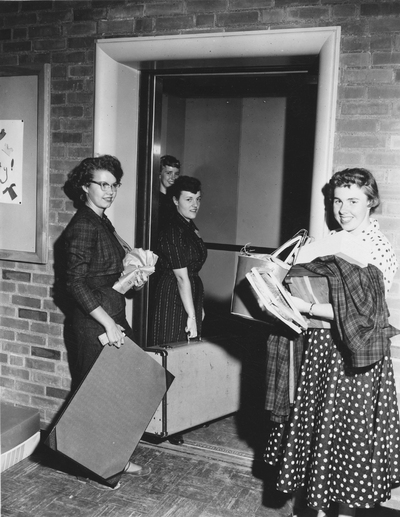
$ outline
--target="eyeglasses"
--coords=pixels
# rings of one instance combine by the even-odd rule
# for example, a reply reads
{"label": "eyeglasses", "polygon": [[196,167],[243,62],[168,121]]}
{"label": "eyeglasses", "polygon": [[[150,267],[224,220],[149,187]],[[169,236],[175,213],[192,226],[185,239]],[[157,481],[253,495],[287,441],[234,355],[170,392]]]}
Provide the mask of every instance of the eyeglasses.
{"label": "eyeglasses", "polygon": [[99,182],[92,180],[88,183],[94,183],[100,186],[103,191],[111,190],[115,191],[119,189],[120,188],[122,184],[120,183],[115,183],[110,185],[109,183],[105,182]]}

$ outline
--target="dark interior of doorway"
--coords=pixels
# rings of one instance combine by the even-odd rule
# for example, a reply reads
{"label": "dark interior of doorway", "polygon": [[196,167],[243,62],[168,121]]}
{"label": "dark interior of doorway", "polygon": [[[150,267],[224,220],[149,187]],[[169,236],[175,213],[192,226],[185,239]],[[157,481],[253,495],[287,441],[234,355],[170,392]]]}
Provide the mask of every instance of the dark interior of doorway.
{"label": "dark interior of doorway", "polygon": [[[140,130],[138,169],[139,173],[138,184],[137,241],[135,245],[155,249],[156,243],[159,156],[154,151],[154,146],[160,135],[160,110],[155,109],[154,97],[161,93],[188,98],[205,97],[287,97],[283,190],[281,220],[281,243],[302,228],[307,228],[309,224],[315,129],[318,77],[317,67],[314,63],[307,67],[301,66],[283,71],[278,67],[261,70],[216,70],[212,71],[178,70],[159,73],[142,73],[139,116]],[[265,325],[230,315],[229,305],[219,303],[206,295],[205,306],[207,316],[204,322],[203,337],[232,332],[236,335],[265,332]],[[151,294],[148,288],[134,304],[134,329],[139,343],[145,343],[151,308]],[[238,252],[241,248],[225,242],[206,243],[209,249]],[[256,251],[273,251],[267,247],[257,247]]]}

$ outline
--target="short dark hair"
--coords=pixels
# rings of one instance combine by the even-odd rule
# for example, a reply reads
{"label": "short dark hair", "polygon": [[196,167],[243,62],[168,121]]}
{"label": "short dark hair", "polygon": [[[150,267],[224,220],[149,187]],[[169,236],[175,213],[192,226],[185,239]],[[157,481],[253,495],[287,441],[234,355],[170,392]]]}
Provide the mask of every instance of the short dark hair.
{"label": "short dark hair", "polygon": [[171,195],[177,199],[181,196],[182,191],[187,191],[197,195],[197,192],[201,191],[201,183],[198,179],[194,177],[184,176],[179,176],[175,181],[173,185],[169,188]]}
{"label": "short dark hair", "polygon": [[112,174],[120,184],[123,175],[123,171],[120,162],[117,158],[110,155],[102,155],[97,157],[88,157],[83,160],[69,172],[67,181],[65,183],[63,188],[68,197],[78,206],[86,201],[86,197],[85,193],[82,189],[82,186],[88,185],[93,178],[95,170],[106,170]]}
{"label": "short dark hair", "polygon": [[160,172],[165,166],[174,167],[180,170],[180,161],[176,158],[173,156],[169,155],[165,155],[160,158]]}
{"label": "short dark hair", "polygon": [[375,179],[371,172],[366,169],[360,168],[349,168],[335,173],[330,180],[327,186],[327,195],[330,202],[333,202],[335,188],[340,187],[349,187],[354,184],[361,188],[363,188],[370,202],[371,213],[380,205],[380,198],[377,184]]}

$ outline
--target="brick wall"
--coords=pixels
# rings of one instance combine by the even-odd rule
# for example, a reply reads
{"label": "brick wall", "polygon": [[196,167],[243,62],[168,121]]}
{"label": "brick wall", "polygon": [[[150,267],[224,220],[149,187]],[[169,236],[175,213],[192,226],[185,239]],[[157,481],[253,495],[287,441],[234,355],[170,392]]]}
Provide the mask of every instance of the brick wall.
{"label": "brick wall", "polygon": [[[63,314],[53,302],[53,245],[73,214],[73,208],[61,190],[68,171],[79,161],[93,152],[93,105],[94,39],[109,37],[152,36],[166,34],[309,27],[340,25],[342,30],[339,89],[334,161],[335,170],[349,166],[361,166],[371,169],[377,177],[383,200],[379,215],[381,226],[400,255],[400,7],[399,1],[283,0],[149,0],[115,1],[48,1],[0,2],[0,65],[20,65],[38,63],[51,63],[51,124],[49,224],[47,231],[50,246],[49,261],[44,265],[2,261],[0,322],[1,348],[1,385],[4,398],[40,409],[44,427],[52,420],[69,391],[70,381],[66,350],[63,337]],[[400,277],[398,273],[389,301],[393,324],[400,327]],[[394,354],[400,362],[400,340],[394,344]]]}

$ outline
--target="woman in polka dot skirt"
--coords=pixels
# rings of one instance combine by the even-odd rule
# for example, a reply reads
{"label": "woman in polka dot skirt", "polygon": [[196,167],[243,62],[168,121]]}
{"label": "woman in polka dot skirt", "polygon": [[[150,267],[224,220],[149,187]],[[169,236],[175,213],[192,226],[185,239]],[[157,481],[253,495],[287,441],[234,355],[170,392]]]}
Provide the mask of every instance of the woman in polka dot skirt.
{"label": "woman in polka dot skirt", "polygon": [[310,329],[300,338],[305,349],[299,376],[296,395],[289,419],[289,427],[282,424],[276,425],[270,437],[265,456],[266,463],[279,461],[278,490],[293,494],[303,486],[307,503],[321,517],[325,515],[332,502],[338,503],[339,516],[353,516],[357,508],[373,508],[377,503],[390,499],[392,486],[400,482],[400,424],[389,338],[398,333],[388,322],[389,315],[385,299],[398,266],[395,254],[387,238],[380,232],[378,222],[369,216],[379,204],[379,196],[376,182],[371,173],[363,169],[347,169],[333,175],[328,185],[327,194],[333,208],[333,215],[343,230],[358,236],[371,245],[371,260],[367,268],[361,268],[334,256],[320,258],[305,266],[308,270],[327,276],[330,288],[330,303],[313,304],[294,297],[295,303],[300,312],[332,322],[332,329]]}

